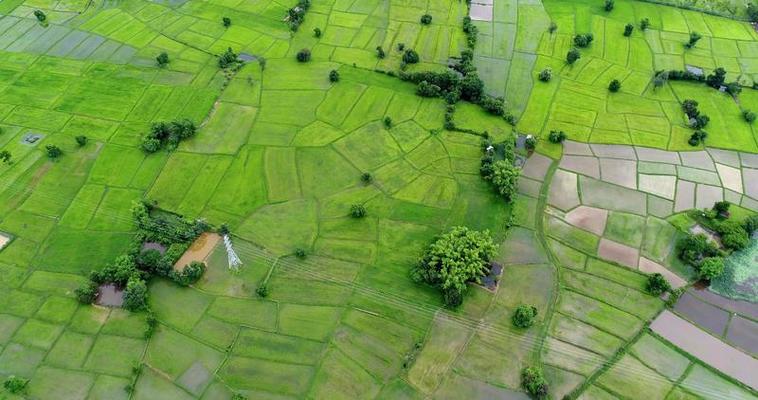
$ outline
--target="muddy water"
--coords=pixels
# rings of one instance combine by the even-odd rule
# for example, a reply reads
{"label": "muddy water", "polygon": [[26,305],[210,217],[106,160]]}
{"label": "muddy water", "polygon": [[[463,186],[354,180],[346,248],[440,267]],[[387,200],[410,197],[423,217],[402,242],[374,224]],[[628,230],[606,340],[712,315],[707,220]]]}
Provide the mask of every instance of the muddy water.
{"label": "muddy water", "polygon": [[95,303],[99,305],[111,307],[121,307],[123,304],[123,298],[124,294],[123,290],[112,284],[104,284],[98,287],[98,295]]}

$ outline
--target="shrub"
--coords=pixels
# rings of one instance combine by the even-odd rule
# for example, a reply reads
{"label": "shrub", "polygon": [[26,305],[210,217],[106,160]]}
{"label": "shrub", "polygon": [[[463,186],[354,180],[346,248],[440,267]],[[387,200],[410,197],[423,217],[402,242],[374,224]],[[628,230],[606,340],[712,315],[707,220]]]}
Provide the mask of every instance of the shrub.
{"label": "shrub", "polygon": [[320,28],[316,27],[313,30],[314,37],[319,38],[322,36],[322,32]]}
{"label": "shrub", "polygon": [[562,143],[567,137],[568,136],[564,133],[566,132],[560,131],[552,130],[548,136],[548,140],[552,143]]}
{"label": "shrub", "polygon": [[33,14],[38,21],[44,23],[47,19],[46,14],[41,10],[35,10],[33,13]]}
{"label": "shrub", "polygon": [[416,92],[419,96],[426,97],[437,97],[441,94],[441,90],[439,86],[430,83],[426,81],[423,81],[418,84]]}
{"label": "shrub", "polygon": [[362,218],[366,216],[367,215],[367,211],[364,205],[360,204],[352,204],[350,210],[350,216],[354,218]]}
{"label": "shrub", "polygon": [[224,27],[228,27],[227,28],[231,26],[231,19],[228,17],[223,17],[222,19],[222,23]]}
{"label": "shrub", "polygon": [[412,49],[408,49],[406,50],[405,50],[402,57],[402,61],[407,64],[414,64],[419,62],[420,60],[418,53],[414,50]]}
{"label": "shrub", "polygon": [[340,76],[338,71],[336,70],[331,70],[329,74],[329,78],[330,82],[337,82],[340,80]]}
{"label": "shrub", "polygon": [[573,40],[576,47],[582,48],[587,47],[591,44],[594,39],[594,37],[592,33],[588,33],[586,34],[579,34],[575,36]]}
{"label": "shrub", "polygon": [[2,150],[1,152],[0,150],[0,161],[8,165],[11,164],[12,158],[12,156],[10,152],[6,150]]}
{"label": "shrub", "polygon": [[479,105],[480,104],[484,110],[491,114],[499,116],[503,116],[505,113],[505,101],[503,97],[484,96],[480,101]]}
{"label": "shrub", "polygon": [[612,11],[615,5],[615,1],[613,0],[605,0],[604,5],[604,9],[607,13],[608,12]]}
{"label": "shrub", "polygon": [[179,272],[172,271],[171,277],[175,282],[181,286],[187,286],[191,285],[195,283],[201,278],[207,268],[204,262],[194,261],[189,264],[185,266],[183,270]]}
{"label": "shrub", "polygon": [[165,52],[161,52],[156,58],[157,64],[159,67],[163,67],[167,65],[170,62],[168,54]]}
{"label": "shrub", "polygon": [[75,137],[75,140],[79,147],[82,147],[86,145],[88,141],[88,139],[87,137],[83,135],[80,135]]}
{"label": "shrub", "polygon": [[423,25],[427,25],[431,24],[432,20],[432,16],[429,14],[423,14],[420,19],[420,23]]}
{"label": "shrub", "polygon": [[634,29],[634,25],[630,23],[629,23],[625,25],[625,27],[623,35],[626,37],[628,37],[632,35]]}
{"label": "shrub", "polygon": [[496,252],[496,247],[488,231],[475,231],[468,228],[459,226],[440,236],[430,245],[412,271],[412,277],[417,282],[424,282],[436,286],[442,291],[445,304],[452,307],[460,305],[467,288],[467,283],[473,281],[478,282],[488,271],[490,257]]}
{"label": "shrub", "polygon": [[300,259],[304,259],[306,256],[307,255],[305,249],[301,248],[296,248],[294,253],[296,257]]}
{"label": "shrub", "polygon": [[[219,57],[218,64],[220,68],[224,69],[238,64],[240,61],[237,54],[229,46],[226,51]],[[265,59],[261,58],[258,63],[261,63],[261,69],[265,69]]]}
{"label": "shrub", "polygon": [[256,292],[257,295],[262,298],[266,298],[270,294],[270,290],[267,284],[263,283],[257,287]]}
{"label": "shrub", "polygon": [[467,46],[471,49],[475,48],[477,42],[478,36],[478,27],[473,24],[471,18],[467,16],[463,18],[463,30],[466,36],[467,40]]}
{"label": "shrub", "polygon": [[719,255],[719,249],[703,234],[688,234],[687,236],[679,240],[677,244],[677,250],[681,260],[693,266],[696,266],[705,258],[713,257]]}
{"label": "shrub", "polygon": [[89,281],[84,284],[75,290],[75,294],[78,301],[83,304],[90,304],[94,303],[97,297],[98,293],[98,285],[91,281]]}
{"label": "shrub", "polygon": [[548,28],[548,32],[551,34],[552,34],[557,31],[558,27],[556,23],[553,21],[552,20]]}
{"label": "shrub", "polygon": [[540,72],[538,76],[538,79],[543,82],[549,82],[552,78],[552,70],[549,66]]}
{"label": "shrub", "polygon": [[401,52],[404,51],[405,47],[405,44],[403,43],[398,43],[397,46],[397,50]]}
{"label": "shrub", "polygon": [[4,382],[3,386],[6,390],[12,394],[21,394],[25,392],[27,385],[29,381],[26,379],[20,378],[13,375],[10,375]]}
{"label": "shrub", "polygon": [[519,328],[528,328],[532,326],[537,315],[538,311],[536,307],[522,304],[517,307],[512,317],[512,321],[513,325]]}
{"label": "shrub", "polygon": [[696,32],[691,32],[689,35],[689,40],[685,45],[685,47],[689,49],[695,46],[696,44],[702,37],[703,36]]}
{"label": "shrub", "polygon": [[646,289],[648,293],[655,296],[659,296],[664,293],[670,290],[671,286],[664,276],[659,273],[654,273],[649,275],[646,285]]}
{"label": "shrub", "polygon": [[726,85],[726,92],[733,96],[737,96],[741,93],[742,89],[742,87],[739,83],[735,81],[736,82],[731,82]]}
{"label": "shrub", "polygon": [[640,29],[643,31],[647,30],[650,25],[650,23],[649,18],[642,18],[640,22]]}
{"label": "shrub", "polygon": [[46,145],[45,147],[48,158],[52,159],[56,159],[60,157],[63,153],[63,152],[58,146],[54,145]]}
{"label": "shrub", "polygon": [[621,86],[621,82],[617,79],[613,79],[610,83],[608,87],[608,90],[612,92],[617,92],[620,90]]}
{"label": "shrub", "polygon": [[702,279],[709,281],[720,276],[724,270],[724,263],[722,257],[710,257],[703,259],[698,268],[698,276]]}
{"label": "shrub", "polygon": [[383,59],[386,57],[386,53],[385,52],[381,46],[377,46],[376,49],[377,56],[379,59]]}
{"label": "shrub", "polygon": [[373,181],[373,177],[372,174],[368,172],[365,172],[361,174],[361,181],[365,184],[369,184]]}
{"label": "shrub", "polygon": [[124,291],[124,298],[123,307],[130,311],[139,311],[145,309],[147,306],[146,300],[147,296],[147,287],[144,281],[137,277],[131,277],[128,282]]}
{"label": "shrub", "polygon": [[581,55],[578,49],[574,48],[573,48],[568,51],[566,58],[566,62],[570,65],[574,64],[575,62],[581,58]]}
{"label": "shrub", "polygon": [[391,118],[392,117],[386,116],[385,117],[383,120],[383,124],[386,129],[390,129],[393,125],[393,122]]}
{"label": "shrub", "polygon": [[267,61],[265,57],[261,56],[259,56],[258,59],[257,58],[261,71],[265,70],[266,65]]}
{"label": "shrub", "polygon": [[310,61],[311,57],[311,51],[308,49],[302,49],[296,54],[296,58],[298,62],[304,63]]}
{"label": "shrub", "polygon": [[517,191],[517,184],[520,171],[507,160],[498,160],[491,164],[491,173],[489,176],[485,176],[485,180],[490,181],[493,186],[495,191],[507,201],[512,201]]}
{"label": "shrub", "polygon": [[742,113],[742,115],[745,121],[749,123],[753,123],[756,119],[756,113],[752,111],[748,110],[744,110]]}
{"label": "shrub", "polygon": [[548,384],[540,367],[527,367],[522,370],[521,377],[521,385],[524,390],[533,397],[540,400],[547,399],[548,397]]}
{"label": "shrub", "polygon": [[714,88],[718,88],[723,85],[725,81],[726,73],[725,69],[721,67],[717,67],[713,72],[713,73],[708,75],[705,80],[706,84]]}

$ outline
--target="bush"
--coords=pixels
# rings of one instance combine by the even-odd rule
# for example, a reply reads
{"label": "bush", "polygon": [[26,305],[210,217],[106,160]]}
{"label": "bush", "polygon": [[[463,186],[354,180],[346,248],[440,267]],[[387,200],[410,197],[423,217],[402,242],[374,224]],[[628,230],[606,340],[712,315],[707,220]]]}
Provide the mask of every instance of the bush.
{"label": "bush", "polygon": [[634,25],[630,23],[629,23],[627,24],[626,24],[623,35],[626,37],[628,37],[632,35],[634,29]]}
{"label": "bush", "polygon": [[578,49],[574,48],[573,48],[568,51],[566,58],[566,62],[570,65],[574,64],[575,62],[581,58],[581,55]]}
{"label": "bush", "polygon": [[386,53],[385,52],[381,46],[377,46],[376,49],[377,56],[379,59],[383,59],[386,57]]}
{"label": "bush", "polygon": [[649,18],[642,18],[640,22],[640,29],[643,31],[647,30],[650,25],[650,23]]}
{"label": "bush", "polygon": [[696,32],[691,32],[689,35],[689,39],[688,43],[685,44],[685,47],[689,49],[690,48],[694,47],[696,44],[702,37],[703,36]]}
{"label": "bush", "polygon": [[373,177],[372,174],[368,172],[365,172],[361,174],[361,181],[365,184],[369,184],[373,181]]}
{"label": "bush", "polygon": [[223,17],[222,19],[222,23],[224,27],[230,27],[232,22],[230,18],[228,17]]}
{"label": "bush", "polygon": [[441,90],[439,86],[430,83],[426,81],[423,81],[418,84],[416,92],[419,96],[426,97],[437,97],[441,94]]}
{"label": "bush", "polygon": [[304,259],[305,258],[307,254],[305,249],[301,248],[296,248],[294,253],[296,257],[300,259]]}
{"label": "bush", "polygon": [[167,65],[170,62],[168,54],[165,52],[161,52],[156,58],[157,64],[159,67],[163,67]]}
{"label": "bush", "polygon": [[687,236],[679,240],[677,244],[677,250],[681,260],[693,266],[697,266],[704,258],[713,257],[719,255],[719,249],[703,234],[688,234]]}
{"label": "bush", "polygon": [[557,31],[558,27],[556,23],[553,21],[552,20],[548,28],[548,32],[551,34],[552,34]]}
{"label": "bush", "polygon": [[82,147],[86,145],[88,141],[88,139],[87,137],[83,135],[80,135],[75,137],[75,140],[79,147]]}
{"label": "bush", "polygon": [[128,282],[124,291],[124,298],[123,307],[130,311],[139,311],[147,308],[146,297],[147,299],[147,287],[144,281],[137,277],[131,277]]}
{"label": "bush", "polygon": [[720,276],[724,270],[724,263],[722,257],[710,257],[703,259],[698,268],[698,275],[700,279],[708,280],[709,281]]}
{"label": "bush", "polygon": [[256,292],[257,295],[262,298],[266,298],[270,294],[270,290],[267,284],[263,283],[257,287]]}
{"label": "bush", "polygon": [[350,210],[350,216],[354,218],[362,218],[366,216],[367,215],[367,211],[364,205],[360,204],[352,204]]}
{"label": "bush", "polygon": [[423,14],[420,19],[420,23],[423,25],[427,25],[431,24],[432,20],[432,16],[429,14]]}
{"label": "bush", "polygon": [[505,113],[505,101],[503,97],[484,96],[480,101],[479,105],[480,104],[484,110],[491,114],[499,116],[503,116]]}
{"label": "bush", "polygon": [[12,156],[10,152],[6,150],[1,150],[0,153],[0,161],[1,161],[5,164],[10,165],[12,161]]}
{"label": "bush", "polygon": [[35,10],[33,13],[33,14],[38,21],[42,23],[46,22],[47,18],[45,13],[41,10]]}
{"label": "bush", "polygon": [[613,79],[610,83],[608,89],[609,91],[614,92],[614,93],[619,91],[621,87],[621,82],[617,79]]}
{"label": "bush", "polygon": [[575,36],[573,40],[576,47],[582,48],[587,47],[591,44],[594,39],[594,37],[592,33],[588,33],[586,34],[579,34]]}
{"label": "bush", "polygon": [[538,76],[538,79],[543,82],[549,82],[552,78],[552,70],[549,66],[540,72]]}
{"label": "bush", "polygon": [[753,123],[756,119],[756,113],[749,110],[744,110],[742,113],[742,115],[745,121],[749,123]]}
{"label": "bush", "polygon": [[402,57],[402,61],[407,64],[414,64],[419,62],[420,60],[418,53],[414,50],[412,49],[408,49],[406,50],[405,50]]}
{"label": "bush", "polygon": [[54,145],[46,145],[45,147],[48,158],[52,159],[56,159],[60,157],[63,153],[63,152],[58,146]]}
{"label": "bush", "polygon": [[702,130],[696,130],[691,136],[688,141],[688,143],[692,146],[697,146],[704,142],[707,137],[707,132],[706,132]]}
{"label": "bush", "polygon": [[427,249],[412,271],[412,277],[417,282],[424,282],[436,286],[442,291],[445,304],[454,308],[461,304],[469,282],[479,282],[481,277],[487,275],[490,257],[495,254],[496,247],[488,231],[475,231],[468,228],[459,226],[440,236]]}
{"label": "bush", "polygon": [[162,268],[160,268],[163,257],[159,251],[154,249],[150,249],[143,251],[137,256],[136,261],[137,266],[140,270],[145,271],[151,274],[156,273]]}
{"label": "bush", "polygon": [[532,326],[537,315],[538,311],[536,307],[522,304],[517,307],[512,317],[512,321],[513,325],[519,328],[528,328]]}
{"label": "bush", "polygon": [[527,136],[524,142],[524,145],[525,149],[529,151],[533,151],[536,147],[537,141],[535,137],[530,135],[528,136]]}
{"label": "bush", "polygon": [[724,247],[735,251],[744,249],[750,244],[750,232],[746,229],[744,225],[734,220],[725,220],[727,221],[719,222],[715,227],[716,231],[721,235],[721,241]]}
{"label": "bush", "polygon": [[337,82],[340,80],[340,76],[338,71],[336,70],[331,70],[329,74],[329,78],[330,82]]}
{"label": "bush", "polygon": [[[223,69],[236,65],[240,63],[238,56],[229,46],[226,51],[219,57],[218,63],[219,67]],[[261,63],[261,68],[264,69],[265,59],[259,59],[259,63]]]}
{"label": "bush", "polygon": [[664,276],[659,273],[654,273],[649,275],[646,285],[646,289],[648,293],[655,296],[659,296],[664,293],[670,290],[671,286]]}
{"label": "bush", "polygon": [[474,49],[476,45],[478,37],[478,27],[473,24],[471,18],[467,16],[463,18],[463,30],[466,35],[467,39],[467,45],[469,49]]}
{"label": "bush", "polygon": [[615,1],[613,0],[605,0],[604,5],[604,9],[607,13],[608,12],[612,11],[615,5]]}
{"label": "bush", "polygon": [[185,266],[181,272],[176,272],[172,271],[172,278],[175,282],[181,286],[187,286],[191,285],[195,283],[201,278],[207,268],[204,262],[194,261],[189,264]]}
{"label": "bush", "polygon": [[75,294],[78,301],[83,304],[90,304],[94,303],[98,295],[98,285],[91,281],[89,281],[80,287],[75,290]]}
{"label": "bush", "polygon": [[27,385],[29,381],[26,379],[20,378],[13,375],[10,375],[4,382],[3,386],[6,390],[12,394],[21,394],[25,392]]}
{"label": "bush", "polygon": [[311,57],[311,51],[308,49],[302,49],[296,54],[296,58],[298,62],[304,63],[310,61]]}
{"label": "bush", "polygon": [[152,337],[156,330],[158,326],[158,320],[156,316],[152,311],[148,311],[147,315],[145,320],[147,325],[143,335],[143,339],[148,339]]}
{"label": "bush", "polygon": [[499,160],[491,164],[491,174],[484,179],[491,182],[495,191],[507,201],[512,201],[516,193],[519,174],[519,169],[512,165],[512,163],[506,160]]}
{"label": "bush", "polygon": [[562,143],[567,137],[567,135],[562,131],[560,131],[552,130],[549,135],[548,138],[551,143]]}
{"label": "bush", "polygon": [[541,400],[548,398],[548,384],[545,378],[542,370],[538,367],[527,367],[522,370],[521,377],[521,385],[524,390],[534,398]]}
{"label": "bush", "polygon": [[320,28],[316,27],[313,30],[314,37],[319,38],[322,36],[322,32]]}
{"label": "bush", "polygon": [[287,10],[287,20],[291,30],[293,31],[297,31],[299,27],[304,21],[305,15],[311,4],[310,0],[299,0],[298,4],[294,7]]}
{"label": "bush", "polygon": [[472,102],[478,102],[482,97],[484,93],[484,82],[480,79],[476,73],[470,73],[461,80],[460,85],[460,97],[465,100]]}
{"label": "bush", "polygon": [[392,121],[391,117],[387,116],[383,119],[383,124],[386,129],[390,129],[393,125],[393,121]]}

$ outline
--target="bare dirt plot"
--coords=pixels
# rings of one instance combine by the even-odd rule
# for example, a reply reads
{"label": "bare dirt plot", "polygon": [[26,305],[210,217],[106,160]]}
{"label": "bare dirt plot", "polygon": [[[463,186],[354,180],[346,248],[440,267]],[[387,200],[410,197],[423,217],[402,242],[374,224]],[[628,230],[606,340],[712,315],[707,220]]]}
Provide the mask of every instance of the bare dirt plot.
{"label": "bare dirt plot", "polygon": [[676,176],[660,175],[655,175],[639,174],[639,190],[669,199],[673,201],[675,194],[676,180]]}
{"label": "bare dirt plot", "polygon": [[573,173],[561,170],[557,170],[550,185],[548,203],[563,210],[568,210],[580,204],[577,188],[577,175]]}
{"label": "bare dirt plot", "polygon": [[729,320],[729,314],[725,311],[709,304],[701,301],[689,293],[684,293],[675,305],[675,311],[704,329],[719,337],[723,335]]}
{"label": "bare dirt plot", "polygon": [[758,323],[752,321],[740,316],[734,316],[730,322],[726,338],[729,342],[748,352],[754,356],[758,356]]}
{"label": "bare dirt plot", "polygon": [[613,241],[603,238],[600,242],[598,249],[598,256],[607,260],[613,261],[635,269],[638,263],[639,250]]}
{"label": "bare dirt plot", "polygon": [[199,236],[182,256],[174,265],[174,269],[183,270],[185,266],[194,261],[205,261],[209,255],[219,242],[221,240],[221,236],[215,233],[205,232]]}
{"label": "bare dirt plot", "polygon": [[637,189],[637,165],[636,161],[619,160],[615,159],[601,158],[600,162],[601,180],[633,189]]}
{"label": "bare dirt plot", "polygon": [[633,147],[625,145],[599,144],[591,144],[591,147],[596,156],[600,157],[613,158],[625,159],[630,160],[638,160]]}
{"label": "bare dirt plot", "polygon": [[758,360],[712,336],[687,321],[665,309],[653,322],[650,327],[655,332],[673,344],[722,372],[747,385],[758,390],[758,374],[753,373],[758,369]]}
{"label": "bare dirt plot", "polygon": [[600,177],[599,163],[598,159],[594,157],[576,156],[565,156],[561,159],[560,166],[561,168],[589,176],[599,179]]}
{"label": "bare dirt plot", "polygon": [[713,162],[708,153],[704,151],[698,151],[694,152],[681,152],[680,155],[683,165],[706,170],[715,171],[715,167]]}
{"label": "bare dirt plot", "polygon": [[680,180],[678,180],[675,201],[675,206],[674,211],[677,212],[690,209],[694,207],[695,193],[695,184],[691,182]]}
{"label": "bare dirt plot", "polygon": [[551,159],[545,156],[538,154],[533,154],[526,162],[522,170],[522,175],[539,181],[543,181],[548,169],[552,163]]}
{"label": "bare dirt plot", "polygon": [[731,190],[739,193],[743,193],[742,178],[740,169],[728,166],[721,164],[716,164],[717,169],[722,183],[724,187]]}
{"label": "bare dirt plot", "polygon": [[677,288],[685,286],[687,282],[675,274],[659,264],[655,262],[644,257],[640,257],[639,264],[639,270],[648,274],[653,273],[659,273],[665,277],[667,281],[671,284],[672,288]]}
{"label": "bare dirt plot", "polygon": [[592,207],[580,206],[566,214],[565,220],[575,226],[587,230],[600,236],[602,235],[605,229],[608,214],[607,210]]}

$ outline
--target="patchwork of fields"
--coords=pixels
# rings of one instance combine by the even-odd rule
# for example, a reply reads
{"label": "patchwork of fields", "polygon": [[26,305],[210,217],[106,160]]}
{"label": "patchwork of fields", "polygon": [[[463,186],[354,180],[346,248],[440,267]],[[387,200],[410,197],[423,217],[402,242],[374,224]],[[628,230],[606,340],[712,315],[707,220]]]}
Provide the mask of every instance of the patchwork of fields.
{"label": "patchwork of fields", "polygon": [[[542,366],[553,398],[753,398],[757,393],[647,329],[665,307],[664,301],[645,292],[646,273],[661,272],[676,286],[688,286],[695,274],[672,251],[680,232],[676,213],[726,199],[745,216],[758,210],[758,125],[745,122],[741,110],[758,110],[758,91],[748,88],[758,81],[758,33],[746,23],[650,3],[620,0],[609,14],[598,1],[493,0],[491,21],[479,20],[474,62],[489,94],[505,97],[507,110],[518,117],[515,126],[471,103],[458,102],[454,114],[456,130],[445,129],[447,101],[417,95],[417,86],[399,79],[393,71],[442,71],[468,47],[462,24],[468,13],[467,2],[446,0],[313,0],[296,33],[283,20],[295,0],[0,0],[0,148],[11,160],[0,164],[0,381],[14,376],[29,380],[22,394],[0,388],[1,399],[461,399],[526,399],[521,372],[528,365]],[[229,227],[242,269],[231,273],[223,244],[209,254],[205,275],[189,288],[155,277],[149,283],[150,313],[79,304],[74,290],[127,249],[136,232],[131,204],[143,200],[171,213]],[[408,273],[428,244],[454,225],[489,231],[500,247],[494,261],[505,268],[495,291],[471,284],[462,307],[447,309],[435,288],[413,282]],[[536,135],[540,141],[521,172],[518,197],[508,204],[480,176],[483,131],[495,142],[512,141],[515,133]],[[657,69],[683,69],[686,63],[710,71],[720,66],[745,86],[738,100],[700,83],[672,82],[654,90],[650,79]],[[153,123],[188,118],[200,128],[173,151],[144,152],[141,142]],[[692,147],[680,101],[693,97],[711,118],[705,146]],[[573,66],[564,63],[575,33],[592,33],[596,39]],[[537,309],[536,324],[528,329],[513,327],[511,316],[522,303]],[[230,47],[248,60],[238,71],[219,69],[218,56]],[[622,37],[624,24],[650,17],[651,29]],[[546,139],[551,130],[565,130],[570,141],[555,145]],[[682,47],[693,29],[705,36],[693,50]],[[421,62],[405,65],[401,49],[415,49]],[[548,66],[555,72],[551,82],[539,82],[536,75]],[[364,205],[367,215],[359,220],[348,215],[353,205]],[[309,63],[295,60],[301,48],[312,51]],[[611,78],[622,81],[618,94],[607,91]],[[50,159],[48,146],[60,147],[62,156]],[[158,67],[156,57],[165,51],[170,62]],[[746,333],[757,322],[745,313]],[[418,22],[424,13],[434,17],[428,26]],[[255,292],[263,285],[271,292],[265,297]]]}

